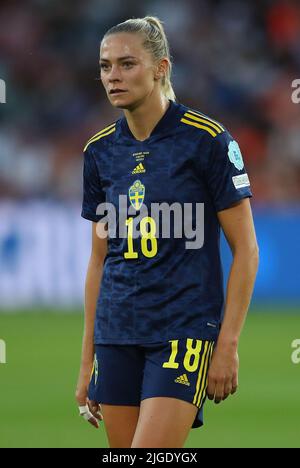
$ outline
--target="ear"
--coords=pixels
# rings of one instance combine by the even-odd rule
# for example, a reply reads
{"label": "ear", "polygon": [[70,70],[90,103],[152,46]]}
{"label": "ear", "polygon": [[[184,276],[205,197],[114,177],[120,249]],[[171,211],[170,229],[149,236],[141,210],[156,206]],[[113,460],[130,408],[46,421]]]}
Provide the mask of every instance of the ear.
{"label": "ear", "polygon": [[155,79],[158,80],[162,79],[166,74],[168,70],[169,64],[168,60],[167,58],[163,58],[159,63],[156,68],[155,75]]}

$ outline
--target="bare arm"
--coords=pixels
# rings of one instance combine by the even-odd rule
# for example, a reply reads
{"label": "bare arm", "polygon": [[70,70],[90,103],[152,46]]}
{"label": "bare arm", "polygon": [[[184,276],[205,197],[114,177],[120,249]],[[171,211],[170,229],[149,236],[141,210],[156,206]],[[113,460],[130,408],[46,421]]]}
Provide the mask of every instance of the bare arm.
{"label": "bare arm", "polygon": [[84,406],[87,402],[88,387],[92,371],[94,356],[94,327],[96,311],[96,307],[103,270],[103,265],[107,250],[107,238],[104,239],[97,236],[97,223],[93,222],[92,225],[92,249],[87,271],[85,286],[85,319],[82,346],[81,363],[76,392],[76,400],[80,406]]}
{"label": "bare arm", "polygon": [[251,210],[249,199],[244,199],[237,204],[230,208],[218,213],[219,220],[233,255],[233,260],[227,286],[224,317],[219,336],[213,355],[209,371],[207,394],[209,399],[215,399],[216,404],[227,398],[229,394],[236,391],[238,384],[238,371],[239,363],[237,350],[240,336],[243,327],[253,291],[258,265],[258,249]]}

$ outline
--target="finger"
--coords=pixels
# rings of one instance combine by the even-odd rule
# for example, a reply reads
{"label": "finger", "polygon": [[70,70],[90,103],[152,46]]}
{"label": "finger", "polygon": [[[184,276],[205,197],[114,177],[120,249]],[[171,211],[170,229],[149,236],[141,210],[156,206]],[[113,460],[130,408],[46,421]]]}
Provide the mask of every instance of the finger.
{"label": "finger", "polygon": [[215,395],[216,387],[216,380],[215,378],[210,376],[210,374],[208,374],[208,380],[206,392],[207,397],[209,400],[213,400]]}
{"label": "finger", "polygon": [[99,420],[103,420],[103,416],[101,412],[101,407],[99,403],[93,400],[88,400],[88,404],[91,412],[93,415],[93,416]]}
{"label": "finger", "polygon": [[215,384],[214,382],[210,382],[208,386],[207,387],[206,393],[207,397],[209,400],[213,400],[214,399],[215,391]]}
{"label": "finger", "polygon": [[237,392],[238,386],[238,376],[236,375],[234,375],[232,381],[232,387],[231,394],[233,394]]}
{"label": "finger", "polygon": [[222,381],[217,382],[215,394],[215,396],[214,400],[215,404],[219,404],[223,399],[224,395],[224,380],[220,380]]}
{"label": "finger", "polygon": [[232,389],[232,385],[231,381],[227,381],[225,384],[224,388],[224,392],[223,401],[226,400],[231,393]]}
{"label": "finger", "polygon": [[88,404],[87,404],[83,406],[79,406],[79,410],[80,416],[81,416],[87,421],[95,427],[98,428],[99,426],[97,419],[96,419],[90,411],[89,408]]}
{"label": "finger", "polygon": [[93,426],[96,428],[99,428],[99,424],[96,418],[93,417],[89,419],[88,422]]}
{"label": "finger", "polygon": [[103,420],[103,416],[99,408],[96,408],[91,411],[93,415],[96,419],[101,420],[99,421]]}

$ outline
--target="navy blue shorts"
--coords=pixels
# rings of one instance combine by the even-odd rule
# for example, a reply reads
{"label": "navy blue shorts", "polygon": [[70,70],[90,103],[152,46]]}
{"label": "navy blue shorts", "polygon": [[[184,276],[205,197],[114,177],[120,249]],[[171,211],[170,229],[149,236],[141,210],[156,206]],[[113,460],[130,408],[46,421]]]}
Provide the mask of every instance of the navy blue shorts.
{"label": "navy blue shorts", "polygon": [[173,340],[163,343],[140,345],[109,345],[105,344],[95,345],[95,359],[88,392],[88,398],[102,404],[133,406],[139,406],[142,400],[153,397],[174,397],[191,403],[199,408],[195,419],[192,428],[203,426],[203,405],[206,398],[207,378],[209,365],[213,349],[214,342],[187,338],[177,340]]}

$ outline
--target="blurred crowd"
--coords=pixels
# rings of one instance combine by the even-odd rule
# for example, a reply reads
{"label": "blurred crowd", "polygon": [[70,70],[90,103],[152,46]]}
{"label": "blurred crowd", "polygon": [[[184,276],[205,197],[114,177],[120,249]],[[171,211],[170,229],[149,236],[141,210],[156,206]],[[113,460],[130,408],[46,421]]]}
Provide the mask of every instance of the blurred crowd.
{"label": "blurred crowd", "polygon": [[172,82],[178,101],[201,111],[223,123],[241,146],[254,193],[253,203],[262,204],[300,203],[300,105],[292,102],[292,81],[300,77],[300,2],[289,0],[145,0],[141,2],[137,0],[74,0],[70,1],[52,0],[0,1],[0,78],[6,81],[6,104],[0,104],[0,198],[21,198],[37,197],[60,199],[80,198],[82,193],[82,148],[89,137],[122,115],[108,103],[99,78],[99,45],[103,35],[111,26],[131,17],[141,17],[147,14],[158,16],[164,22],[174,64]]}

